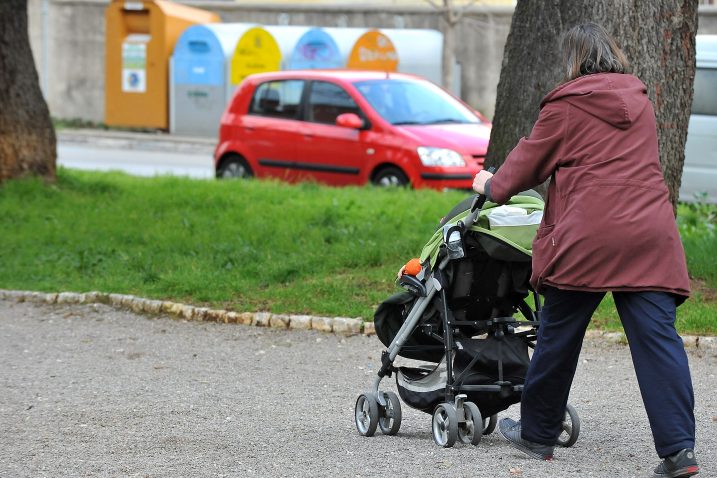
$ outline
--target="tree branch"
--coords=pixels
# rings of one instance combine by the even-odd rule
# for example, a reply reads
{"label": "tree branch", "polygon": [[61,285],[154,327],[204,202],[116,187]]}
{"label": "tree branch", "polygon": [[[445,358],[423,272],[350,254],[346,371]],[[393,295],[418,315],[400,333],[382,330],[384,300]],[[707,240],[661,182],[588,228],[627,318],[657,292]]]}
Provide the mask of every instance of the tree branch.
{"label": "tree branch", "polygon": [[459,8],[451,8],[448,14],[449,20],[453,24],[459,23],[466,11],[480,0],[472,0],[463,6]]}
{"label": "tree branch", "polygon": [[481,0],[472,0],[470,1],[459,9],[459,13],[461,16],[471,7],[480,1]]}
{"label": "tree branch", "polygon": [[428,3],[434,8],[438,10],[442,10],[443,8],[443,7],[432,0],[423,0]]}

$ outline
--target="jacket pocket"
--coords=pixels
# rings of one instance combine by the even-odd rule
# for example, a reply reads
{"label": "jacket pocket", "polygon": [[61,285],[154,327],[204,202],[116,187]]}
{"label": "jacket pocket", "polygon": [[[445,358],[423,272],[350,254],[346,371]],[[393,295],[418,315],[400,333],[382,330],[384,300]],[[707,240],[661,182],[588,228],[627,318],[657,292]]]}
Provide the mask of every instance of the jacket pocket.
{"label": "jacket pocket", "polygon": [[532,247],[532,272],[531,283],[536,290],[539,290],[542,282],[545,276],[549,271],[548,270],[554,259],[555,251],[554,230],[555,224],[542,226],[537,231]]}
{"label": "jacket pocket", "polygon": [[534,242],[538,241],[549,235],[553,232],[555,225],[556,224],[552,224],[550,225],[541,225],[537,230]]}

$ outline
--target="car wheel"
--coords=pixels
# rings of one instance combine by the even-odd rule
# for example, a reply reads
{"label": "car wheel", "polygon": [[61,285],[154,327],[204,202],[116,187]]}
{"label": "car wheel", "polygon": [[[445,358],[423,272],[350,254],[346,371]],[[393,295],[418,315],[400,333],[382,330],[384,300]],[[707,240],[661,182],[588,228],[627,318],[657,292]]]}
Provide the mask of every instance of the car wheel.
{"label": "car wheel", "polygon": [[238,156],[233,155],[228,157],[221,162],[219,167],[216,172],[216,178],[227,179],[237,178],[237,179],[254,177],[251,169],[244,159]]}
{"label": "car wheel", "polygon": [[374,185],[382,187],[401,187],[406,186],[410,183],[407,177],[399,168],[393,167],[389,167],[382,169],[374,175],[372,182]]}

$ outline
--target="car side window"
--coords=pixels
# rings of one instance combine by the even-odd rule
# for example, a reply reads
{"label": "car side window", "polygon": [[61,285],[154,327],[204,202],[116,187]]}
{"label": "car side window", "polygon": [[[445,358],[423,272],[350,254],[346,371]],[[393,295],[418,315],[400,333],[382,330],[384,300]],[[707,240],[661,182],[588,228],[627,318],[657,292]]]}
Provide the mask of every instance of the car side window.
{"label": "car side window", "polygon": [[292,119],[297,119],[304,85],[304,80],[280,80],[278,81],[271,81],[260,84],[255,91],[248,114],[277,118]]}
{"label": "car side window", "polygon": [[702,68],[698,67],[695,72],[694,87],[694,93],[691,114],[710,115],[717,115],[717,68]]}
{"label": "car side window", "polygon": [[315,81],[311,83],[306,114],[307,121],[334,125],[337,117],[342,114],[347,113],[353,113],[358,115],[363,118],[361,111],[356,103],[346,91],[341,87],[332,83],[321,81]]}

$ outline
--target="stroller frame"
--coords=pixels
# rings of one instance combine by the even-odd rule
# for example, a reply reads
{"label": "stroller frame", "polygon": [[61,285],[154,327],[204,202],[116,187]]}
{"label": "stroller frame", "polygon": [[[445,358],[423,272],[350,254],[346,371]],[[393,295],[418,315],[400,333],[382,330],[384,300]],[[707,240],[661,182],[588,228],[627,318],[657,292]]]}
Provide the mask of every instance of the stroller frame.
{"label": "stroller frame", "polygon": [[[440,293],[441,308],[440,313],[443,323],[444,336],[433,333],[431,325],[427,325],[428,335],[444,343],[447,372],[448,377],[447,398],[452,400],[454,395],[463,391],[475,391],[498,392],[504,391],[509,388],[508,392],[522,391],[522,385],[516,385],[511,387],[509,382],[503,381],[502,360],[498,365],[499,382],[493,385],[453,385],[460,382],[463,374],[453,379],[452,374],[452,363],[453,353],[455,349],[454,328],[464,326],[473,326],[483,328],[494,328],[495,336],[500,339],[506,333],[524,337],[530,347],[534,348],[534,341],[537,337],[535,327],[539,326],[540,299],[537,293],[533,292],[536,308],[535,314],[531,310],[532,320],[521,321],[513,317],[494,317],[490,319],[477,321],[465,321],[454,320],[451,312],[448,308],[443,276],[442,272],[451,260],[446,256],[433,273],[429,281],[425,296],[419,297],[414,305],[400,330],[386,351],[382,352],[382,366],[379,370],[372,389],[374,393],[378,393],[378,388],[383,377],[391,375],[394,370],[393,363],[398,354],[402,350],[407,339],[412,334],[421,318],[423,313],[436,294]],[[527,325],[532,326],[531,330],[516,333],[508,329]],[[475,358],[465,369],[469,369],[478,359]],[[418,348],[425,348],[429,346],[414,346]],[[497,295],[501,296],[503,291],[499,291]]]}
{"label": "stroller frame", "polygon": [[[417,327],[422,327],[425,334],[443,343],[447,380],[444,403],[438,404],[433,415],[433,439],[439,446],[451,447],[459,437],[463,443],[478,444],[482,435],[492,433],[497,421],[497,415],[482,417],[478,406],[467,400],[466,392],[496,393],[503,398],[523,391],[523,385],[504,380],[502,355],[498,360],[498,380],[491,384],[475,385],[462,384],[463,377],[479,359],[479,355],[475,355],[472,360],[457,377],[453,377],[453,360],[456,347],[454,331],[463,326],[473,327],[493,335],[498,341],[498,348],[502,345],[501,339],[507,334],[522,337],[530,348],[535,348],[541,307],[540,296],[534,291],[535,312],[524,301],[520,311],[528,320],[500,316],[498,308],[494,307],[489,320],[456,320],[448,306],[445,269],[454,258],[448,250],[439,260],[438,264],[429,274],[424,284],[413,276],[404,275],[399,279],[400,284],[418,296],[403,324],[381,357],[381,366],[369,392],[360,395],[356,403],[355,412],[356,426],[361,435],[372,436],[378,425],[384,434],[393,435],[397,433],[401,423],[401,407],[399,398],[392,392],[380,392],[379,387],[384,377],[389,377],[398,370],[393,364],[401,350],[435,348],[430,345],[404,346]],[[559,438],[558,443],[563,446],[573,446],[579,433],[579,420],[574,409],[569,404],[562,430],[569,436]],[[449,231],[458,230],[462,239],[476,221],[486,199],[482,194],[474,198],[468,217],[451,227]],[[438,299],[443,335],[437,333],[432,324],[420,324],[424,312],[434,299]],[[507,281],[498,280],[497,297],[507,294]],[[528,330],[516,332],[517,327],[529,326]]]}

